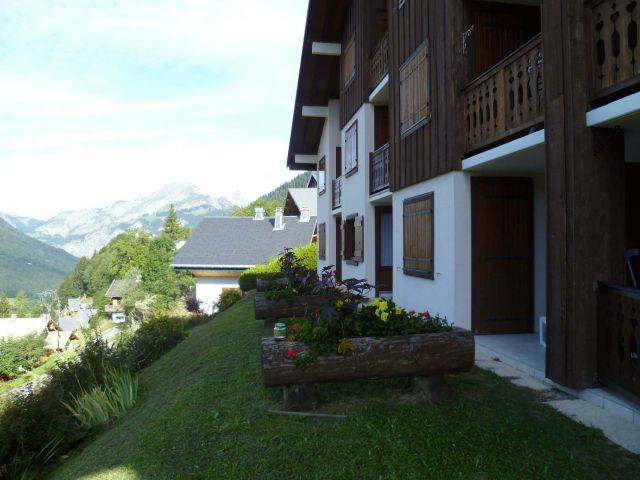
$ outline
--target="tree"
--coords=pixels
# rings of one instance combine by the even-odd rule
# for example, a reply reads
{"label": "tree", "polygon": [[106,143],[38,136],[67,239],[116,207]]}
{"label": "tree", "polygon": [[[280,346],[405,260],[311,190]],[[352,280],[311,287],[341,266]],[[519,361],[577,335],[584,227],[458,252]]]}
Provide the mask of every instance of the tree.
{"label": "tree", "polygon": [[191,229],[187,226],[182,224],[178,218],[176,211],[173,204],[171,204],[169,210],[167,217],[166,217],[163,229],[163,234],[165,235],[175,242],[188,239],[191,233]]}
{"label": "tree", "polygon": [[28,317],[29,313],[29,302],[23,290],[20,290],[17,294],[16,299],[14,304],[16,313],[19,318],[24,318]]}
{"label": "tree", "polygon": [[11,316],[11,306],[4,292],[0,292],[0,318],[10,318]]}
{"label": "tree", "polygon": [[265,212],[265,216],[275,216],[275,209],[278,207],[282,207],[283,203],[278,200],[273,200],[259,199],[252,202],[244,207],[235,207],[231,213],[232,216],[238,216],[251,217],[255,215],[255,208],[258,207],[264,208]]}

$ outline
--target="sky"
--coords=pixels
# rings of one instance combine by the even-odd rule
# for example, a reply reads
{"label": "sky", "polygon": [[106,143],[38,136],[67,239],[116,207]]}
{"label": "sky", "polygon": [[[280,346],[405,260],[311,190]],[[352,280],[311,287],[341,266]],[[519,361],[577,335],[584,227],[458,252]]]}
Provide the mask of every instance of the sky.
{"label": "sky", "polygon": [[285,168],[307,5],[306,0],[0,0],[0,213],[46,219],[62,211],[106,206],[112,202],[144,196],[176,180],[194,183],[207,195],[231,197],[236,191],[248,202],[296,175]]}

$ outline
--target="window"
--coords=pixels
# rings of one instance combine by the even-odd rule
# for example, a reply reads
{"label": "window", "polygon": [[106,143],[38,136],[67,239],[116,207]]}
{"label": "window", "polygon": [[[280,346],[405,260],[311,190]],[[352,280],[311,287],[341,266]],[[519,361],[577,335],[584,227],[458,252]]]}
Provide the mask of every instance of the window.
{"label": "window", "polygon": [[400,131],[402,135],[408,135],[426,123],[429,117],[428,113],[429,107],[427,65],[428,52],[426,40],[400,68]]}
{"label": "window", "polygon": [[434,192],[407,199],[403,203],[403,226],[404,234],[403,268],[404,274],[422,277],[430,279],[434,279]]}
{"label": "window", "polygon": [[358,165],[357,128],[357,121],[352,124],[352,126],[345,132],[345,174],[356,173]]}
{"label": "window", "polygon": [[318,235],[317,240],[318,254],[318,258],[322,260],[326,260],[326,224],[322,223],[318,225]]}
{"label": "window", "polygon": [[326,189],[326,161],[324,156],[318,161],[318,194],[320,195],[324,193]]}
{"label": "window", "polygon": [[364,242],[363,221],[363,217],[358,215],[352,215],[346,218],[342,226],[343,242],[343,250],[342,254],[344,259],[348,264],[355,265],[364,260]]}
{"label": "window", "polygon": [[355,77],[356,63],[356,54],[355,35],[355,31],[346,45],[343,55],[343,86],[345,87],[350,84],[351,80]]}
{"label": "window", "polygon": [[405,4],[405,0],[398,0],[398,9],[402,8]]}

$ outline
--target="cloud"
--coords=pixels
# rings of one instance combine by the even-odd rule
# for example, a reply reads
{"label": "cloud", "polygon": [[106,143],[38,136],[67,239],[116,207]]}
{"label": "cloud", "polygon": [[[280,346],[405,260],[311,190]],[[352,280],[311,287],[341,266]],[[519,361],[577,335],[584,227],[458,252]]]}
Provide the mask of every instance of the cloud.
{"label": "cloud", "polygon": [[[294,175],[284,168],[307,3],[300,0],[245,0],[241,2],[182,0],[90,1],[60,0],[3,0],[0,4],[0,177],[12,187],[0,192],[0,210],[44,217],[63,209],[96,206],[126,197],[130,191],[150,192],[175,179],[195,182],[212,195],[230,194],[237,190],[250,199]],[[96,170],[108,176],[117,171],[118,182],[104,182]]]}

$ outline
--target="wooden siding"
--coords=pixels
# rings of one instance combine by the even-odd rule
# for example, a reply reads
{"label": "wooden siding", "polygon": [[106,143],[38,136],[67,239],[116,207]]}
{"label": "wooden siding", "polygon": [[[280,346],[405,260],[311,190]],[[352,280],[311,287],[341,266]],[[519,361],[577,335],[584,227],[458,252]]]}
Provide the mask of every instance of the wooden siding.
{"label": "wooden siding", "polygon": [[[462,78],[463,66],[458,51],[464,12],[462,0],[436,0],[430,1],[408,0],[401,9],[396,9],[397,2],[389,0],[390,65],[389,70],[390,92],[389,104],[390,112],[390,146],[391,166],[390,179],[392,192],[459,168],[462,155],[462,114],[458,120],[453,118],[460,111]],[[427,75],[429,98],[428,122],[404,135],[400,131],[400,68],[425,41],[428,42]]]}
{"label": "wooden siding", "polygon": [[[352,38],[355,42],[355,71],[349,82],[341,86],[340,101],[340,113],[341,127],[344,127],[368,98],[369,88],[369,56],[371,37],[370,33],[371,23],[371,4],[369,0],[351,0],[344,26],[342,44],[342,49],[344,53]],[[345,79],[344,65],[345,65],[344,57],[341,61],[341,79]]]}
{"label": "wooden siding", "polygon": [[618,283],[624,283],[624,137],[609,130],[587,129],[585,122],[585,112],[588,106],[588,67],[584,32],[585,6],[582,0],[573,0],[565,2],[542,2],[543,48],[545,55],[545,70],[552,73],[545,78],[545,148],[547,208],[547,376],[559,383],[575,388],[594,386],[597,378],[596,351],[596,298],[594,287],[596,280],[606,280]]}

